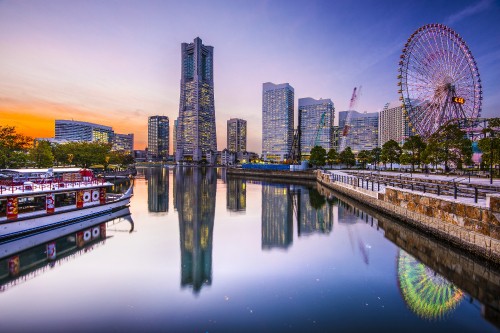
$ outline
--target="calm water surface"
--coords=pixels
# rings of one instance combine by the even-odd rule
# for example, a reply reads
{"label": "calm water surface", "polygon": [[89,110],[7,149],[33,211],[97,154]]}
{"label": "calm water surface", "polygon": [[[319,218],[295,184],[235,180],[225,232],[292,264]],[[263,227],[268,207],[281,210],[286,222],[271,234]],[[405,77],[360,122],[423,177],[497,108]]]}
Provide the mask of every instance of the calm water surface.
{"label": "calm water surface", "polygon": [[94,240],[82,248],[76,248],[74,237],[63,237],[57,241],[60,260],[47,264],[44,258],[45,244],[21,254],[20,259],[38,263],[15,278],[7,276],[7,258],[1,259],[0,332],[7,332],[326,332],[499,332],[500,274],[497,267],[489,267],[361,206],[345,197],[337,197],[314,183],[295,184],[226,177],[223,169],[176,168],[139,168],[129,218],[118,218],[106,223],[106,238]]}

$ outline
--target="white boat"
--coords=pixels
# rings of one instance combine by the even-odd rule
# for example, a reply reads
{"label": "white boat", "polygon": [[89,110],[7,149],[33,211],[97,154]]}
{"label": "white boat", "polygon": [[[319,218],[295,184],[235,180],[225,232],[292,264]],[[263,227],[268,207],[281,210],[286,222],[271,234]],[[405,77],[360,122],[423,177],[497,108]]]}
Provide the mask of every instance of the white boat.
{"label": "white boat", "polygon": [[133,193],[132,184],[124,194],[107,193],[107,188],[114,185],[103,178],[95,178],[91,170],[73,168],[60,170],[54,169],[41,170],[37,169],[10,169],[0,170],[3,178],[0,182],[0,240],[16,237],[44,230],[63,225],[75,223],[81,220],[103,216],[129,205]]}

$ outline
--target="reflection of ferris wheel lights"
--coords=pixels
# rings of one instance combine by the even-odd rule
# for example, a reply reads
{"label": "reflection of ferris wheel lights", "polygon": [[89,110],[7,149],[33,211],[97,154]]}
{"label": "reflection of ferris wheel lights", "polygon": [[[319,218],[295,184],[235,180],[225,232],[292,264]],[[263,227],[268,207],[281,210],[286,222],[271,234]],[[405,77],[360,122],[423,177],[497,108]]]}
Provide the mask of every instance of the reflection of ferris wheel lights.
{"label": "reflection of ferris wheel lights", "polygon": [[404,299],[410,309],[420,317],[428,319],[438,319],[450,313],[459,304],[463,297],[464,293],[446,279],[415,259],[404,251],[400,250],[398,261],[398,281]]}

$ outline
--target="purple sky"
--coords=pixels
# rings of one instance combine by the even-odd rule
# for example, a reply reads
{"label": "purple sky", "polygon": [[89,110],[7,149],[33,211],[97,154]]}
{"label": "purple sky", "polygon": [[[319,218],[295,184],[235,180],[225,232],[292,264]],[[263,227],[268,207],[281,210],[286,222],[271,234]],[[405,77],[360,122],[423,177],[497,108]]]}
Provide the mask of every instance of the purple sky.
{"label": "purple sky", "polygon": [[262,82],[289,83],[295,88],[295,97],[332,98],[337,112],[347,110],[353,87],[363,86],[357,107],[359,111],[378,112],[385,103],[397,100],[397,73],[399,57],[404,43],[417,28],[428,23],[443,23],[457,31],[467,43],[477,62],[483,86],[483,117],[500,116],[500,3],[496,1],[330,1],[150,1],[73,0],[68,1],[0,0],[0,125],[14,125],[35,137],[53,135],[53,122],[55,118],[97,122],[113,127],[117,133],[135,133],[137,150],[146,147],[147,117],[151,115],[167,115],[172,123],[178,115],[180,72],[180,44],[199,36],[206,45],[214,46],[215,102],[219,151],[226,147],[226,121],[232,117],[247,119],[249,136],[248,147],[250,151],[261,152],[261,104]]}

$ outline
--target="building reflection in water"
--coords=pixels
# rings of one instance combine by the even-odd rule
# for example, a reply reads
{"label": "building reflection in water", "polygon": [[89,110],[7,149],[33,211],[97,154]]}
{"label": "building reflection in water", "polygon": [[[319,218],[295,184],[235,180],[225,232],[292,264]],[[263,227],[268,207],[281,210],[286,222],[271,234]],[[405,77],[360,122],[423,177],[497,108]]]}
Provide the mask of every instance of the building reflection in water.
{"label": "building reflection in water", "polygon": [[148,210],[151,212],[168,212],[169,179],[169,169],[162,167],[152,167],[145,169],[145,178],[148,183]]}
{"label": "building reflection in water", "polygon": [[262,249],[281,248],[287,249],[293,243],[293,202],[291,196],[290,185],[284,184],[272,184],[262,182]]}
{"label": "building reflection in water", "polygon": [[229,178],[226,180],[227,188],[226,200],[227,206],[227,210],[231,212],[236,212],[241,213],[246,211],[246,180],[237,178]]}
{"label": "building reflection in water", "polygon": [[175,174],[175,192],[176,206],[178,210],[179,221],[181,256],[181,287],[191,286],[194,293],[199,293],[203,285],[211,285],[212,277],[212,247],[213,231],[215,212],[216,189],[217,183],[216,172],[215,168],[177,167]]}
{"label": "building reflection in water", "polygon": [[426,319],[441,319],[455,309],[464,297],[464,293],[452,283],[445,278],[417,260],[412,256],[403,250],[400,249],[398,259],[398,285],[405,302],[412,311],[419,316]]}
{"label": "building reflection in water", "polygon": [[292,189],[294,204],[294,209],[297,217],[298,235],[299,237],[315,233],[324,234],[328,234],[332,231],[333,223],[333,210],[331,205],[327,203],[325,196],[321,195],[315,188],[309,188],[302,186],[294,186]]}

